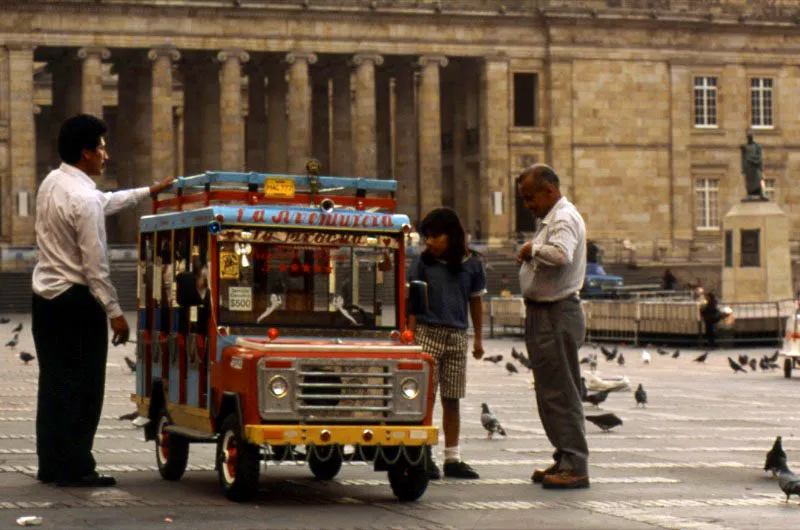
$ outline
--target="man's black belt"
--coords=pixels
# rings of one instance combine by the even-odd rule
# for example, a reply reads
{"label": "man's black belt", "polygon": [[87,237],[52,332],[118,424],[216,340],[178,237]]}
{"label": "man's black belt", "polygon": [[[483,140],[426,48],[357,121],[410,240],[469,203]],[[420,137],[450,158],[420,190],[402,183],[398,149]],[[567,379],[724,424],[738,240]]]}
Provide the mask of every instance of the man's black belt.
{"label": "man's black belt", "polygon": [[564,298],[559,300],[551,301],[537,301],[526,298],[523,300],[526,306],[540,307],[551,306],[558,303],[565,301],[580,301],[578,294],[574,293]]}

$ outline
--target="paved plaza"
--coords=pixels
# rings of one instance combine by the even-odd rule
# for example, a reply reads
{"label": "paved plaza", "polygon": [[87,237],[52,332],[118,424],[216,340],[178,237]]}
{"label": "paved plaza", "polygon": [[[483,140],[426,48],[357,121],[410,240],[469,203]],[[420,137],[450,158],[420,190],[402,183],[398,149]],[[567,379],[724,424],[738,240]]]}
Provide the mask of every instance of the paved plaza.
{"label": "paved plaza", "polygon": [[[520,337],[486,340],[487,355],[501,354],[506,358],[497,365],[470,359],[468,396],[462,407],[462,456],[482,474],[478,481],[445,480],[431,484],[420,502],[403,504],[394,500],[384,473],[375,473],[366,464],[346,464],[335,481],[316,481],[303,463],[269,464],[263,472],[258,500],[241,506],[225,500],[218,489],[211,445],[192,445],[188,471],[177,484],[163,481],[156,470],[153,443],[144,443],[142,431],[117,417],[134,409],[129,399],[135,380],[124,364],[124,355],[133,357],[134,345],[110,349],[105,407],[94,450],[101,471],[117,476],[119,487],[102,490],[61,489],[36,482],[34,425],[38,364],[23,365],[18,358],[19,351],[33,351],[29,316],[10,315],[11,323],[0,326],[0,339],[11,338],[11,328],[19,322],[25,323],[17,349],[4,348],[0,364],[0,528],[12,528],[20,515],[41,515],[43,528],[303,528],[379,529],[402,528],[614,528],[722,529],[727,528],[796,528],[800,515],[800,499],[795,497],[787,504],[775,478],[760,469],[776,435],[782,435],[790,466],[800,467],[799,380],[786,380],[781,371],[734,374],[728,366],[726,355],[772,353],[766,349],[713,352],[704,366],[690,361],[701,352],[684,350],[678,359],[658,355],[653,347],[651,365],[641,363],[641,348],[623,347],[625,366],[600,360],[598,372],[604,376],[628,375],[633,386],[642,383],[650,396],[647,409],[636,408],[632,392],[614,393],[601,406],[603,412],[615,412],[625,424],[608,434],[588,424],[592,488],[585,491],[548,491],[528,481],[533,468],[548,465],[551,451],[537,418],[530,374],[507,375],[504,366],[512,346],[524,347]],[[479,420],[480,403],[487,401],[509,434],[488,441]]]}

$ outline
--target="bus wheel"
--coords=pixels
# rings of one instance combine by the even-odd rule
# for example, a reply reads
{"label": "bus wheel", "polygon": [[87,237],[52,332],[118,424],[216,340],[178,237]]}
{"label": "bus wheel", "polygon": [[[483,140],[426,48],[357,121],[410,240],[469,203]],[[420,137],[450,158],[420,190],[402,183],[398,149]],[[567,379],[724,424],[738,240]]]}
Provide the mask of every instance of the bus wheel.
{"label": "bus wheel", "polygon": [[388,473],[388,477],[392,491],[399,500],[403,502],[408,502],[415,501],[421,497],[428,487],[429,479],[425,473],[424,466],[416,466],[412,467],[405,463],[397,463],[389,468]]}
{"label": "bus wheel", "polygon": [[225,497],[232,501],[239,502],[250,500],[257,494],[260,465],[260,450],[259,446],[247,443],[242,434],[239,423],[234,415],[229,415],[223,422],[217,446],[217,452],[216,463],[220,485]]}
{"label": "bus wheel", "polygon": [[320,480],[331,480],[338,474],[341,469],[343,463],[339,445],[330,445],[328,446],[314,446],[308,457],[308,465],[315,477]]}
{"label": "bus wheel", "polygon": [[784,374],[785,378],[791,378],[792,371],[793,367],[793,359],[791,358],[786,358],[784,364]]}
{"label": "bus wheel", "polygon": [[167,432],[166,428],[171,424],[166,412],[163,408],[159,416],[158,430],[155,439],[156,459],[159,472],[162,478],[172,481],[176,481],[180,479],[186,470],[189,452],[189,443],[188,439],[180,435]]}

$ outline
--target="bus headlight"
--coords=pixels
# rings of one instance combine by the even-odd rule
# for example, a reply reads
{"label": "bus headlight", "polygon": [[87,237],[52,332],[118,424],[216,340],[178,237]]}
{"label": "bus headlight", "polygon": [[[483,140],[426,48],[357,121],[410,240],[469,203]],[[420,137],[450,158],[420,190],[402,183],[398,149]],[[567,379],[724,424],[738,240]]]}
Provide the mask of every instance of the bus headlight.
{"label": "bus headlight", "polygon": [[287,394],[289,385],[286,379],[283,376],[277,375],[272,377],[269,383],[269,390],[271,394],[277,398],[282,398]]}
{"label": "bus headlight", "polygon": [[400,387],[403,397],[410,400],[416,398],[419,393],[419,385],[417,381],[413,378],[407,378],[402,381]]}

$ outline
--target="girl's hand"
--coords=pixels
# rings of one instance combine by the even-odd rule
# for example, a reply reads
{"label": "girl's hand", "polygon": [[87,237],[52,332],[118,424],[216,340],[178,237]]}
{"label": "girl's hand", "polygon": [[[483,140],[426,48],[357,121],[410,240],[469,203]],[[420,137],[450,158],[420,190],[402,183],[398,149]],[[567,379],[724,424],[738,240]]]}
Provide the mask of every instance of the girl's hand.
{"label": "girl's hand", "polygon": [[482,343],[480,340],[476,340],[473,346],[473,357],[477,359],[481,359],[484,354],[485,353],[483,348]]}

